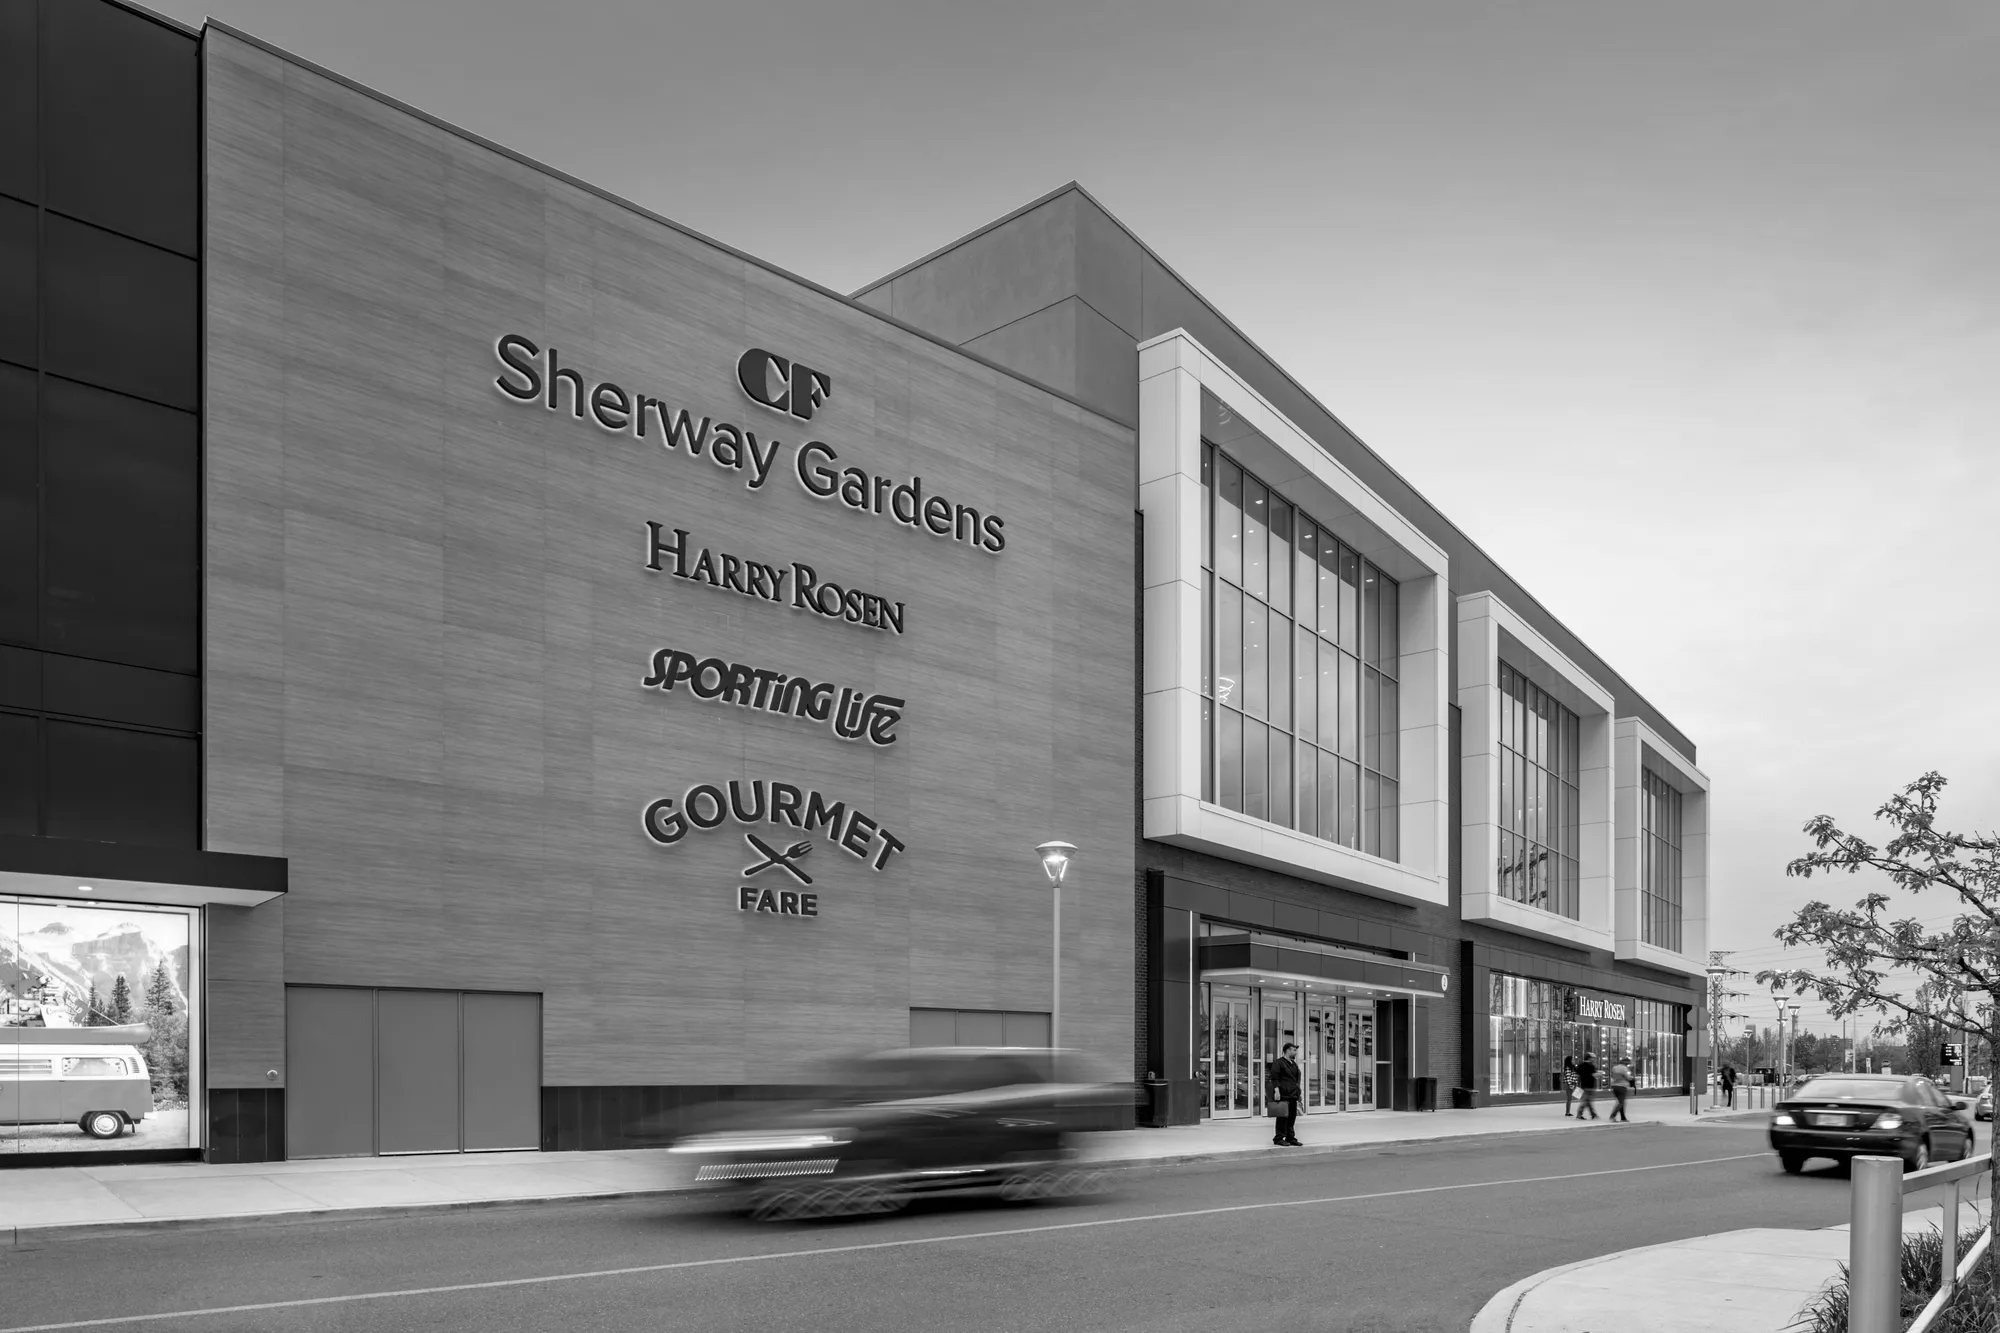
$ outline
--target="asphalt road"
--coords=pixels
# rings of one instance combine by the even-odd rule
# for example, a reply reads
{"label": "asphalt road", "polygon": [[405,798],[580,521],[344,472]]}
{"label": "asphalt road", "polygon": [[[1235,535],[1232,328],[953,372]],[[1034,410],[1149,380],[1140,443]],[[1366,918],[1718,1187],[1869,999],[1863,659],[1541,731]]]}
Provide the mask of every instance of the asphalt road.
{"label": "asphalt road", "polygon": [[688,1196],[509,1208],[432,1215],[88,1236],[0,1249],[0,1331],[100,1328],[228,1333],[350,1333],[414,1329],[435,1333],[755,1330],[759,1333],[1099,1330],[1462,1331],[1489,1295],[1527,1273],[1611,1251],[1742,1226],[1826,1226],[1846,1220],[1847,1181],[1825,1165],[1784,1177],[1756,1125],[1679,1128],[1640,1125],[1131,1174],[1106,1198],[1060,1205],[938,1204],[887,1219],[760,1225],[705,1212]]}

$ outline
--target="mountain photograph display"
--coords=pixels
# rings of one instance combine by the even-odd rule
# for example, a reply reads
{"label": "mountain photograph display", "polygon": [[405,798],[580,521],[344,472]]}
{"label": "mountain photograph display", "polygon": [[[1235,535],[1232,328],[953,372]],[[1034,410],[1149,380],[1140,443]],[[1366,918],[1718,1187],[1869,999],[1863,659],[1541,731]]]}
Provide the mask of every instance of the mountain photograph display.
{"label": "mountain photograph display", "polygon": [[[0,1152],[63,1152],[190,1147],[189,1076],[192,914],[180,910],[0,898]],[[96,1134],[85,1130],[86,1112],[118,1109],[118,1121],[96,1120]]]}

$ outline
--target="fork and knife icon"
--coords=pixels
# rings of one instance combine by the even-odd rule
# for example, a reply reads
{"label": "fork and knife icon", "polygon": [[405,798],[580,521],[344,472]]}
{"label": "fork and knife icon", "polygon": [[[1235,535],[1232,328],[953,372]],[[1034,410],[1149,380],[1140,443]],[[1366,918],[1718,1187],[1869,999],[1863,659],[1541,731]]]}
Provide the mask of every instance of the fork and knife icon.
{"label": "fork and knife icon", "polygon": [[811,884],[813,879],[793,863],[809,854],[814,847],[810,840],[800,841],[781,851],[773,848],[753,833],[745,833],[746,841],[766,859],[744,870],[742,874],[747,878],[775,866],[787,872],[802,884]]}

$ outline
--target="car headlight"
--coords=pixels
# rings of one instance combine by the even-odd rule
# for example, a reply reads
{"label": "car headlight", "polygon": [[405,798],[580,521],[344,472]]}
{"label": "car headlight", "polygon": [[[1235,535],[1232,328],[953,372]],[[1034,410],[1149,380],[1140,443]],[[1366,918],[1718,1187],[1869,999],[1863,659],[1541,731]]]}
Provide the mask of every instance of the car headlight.
{"label": "car headlight", "polygon": [[1795,1124],[1793,1117],[1787,1113],[1779,1113],[1774,1116],[1773,1123],[1775,1125],[1791,1126]]}
{"label": "car headlight", "polygon": [[778,1133],[737,1132],[701,1135],[669,1148],[669,1153],[758,1152],[798,1152],[825,1149],[843,1145],[851,1141],[844,1131],[830,1132]]}
{"label": "car headlight", "polygon": [[1900,1114],[1893,1112],[1885,1112],[1877,1117],[1873,1124],[1873,1128],[1886,1130],[1900,1128],[1904,1123],[1904,1119]]}

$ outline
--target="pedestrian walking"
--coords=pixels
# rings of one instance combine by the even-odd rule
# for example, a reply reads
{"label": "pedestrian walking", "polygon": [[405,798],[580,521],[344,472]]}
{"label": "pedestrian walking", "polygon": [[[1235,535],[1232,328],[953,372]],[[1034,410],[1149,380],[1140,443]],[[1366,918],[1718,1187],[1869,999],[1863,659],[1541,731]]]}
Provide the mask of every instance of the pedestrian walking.
{"label": "pedestrian walking", "polygon": [[1719,1085],[1726,1107],[1734,1110],[1734,1094],[1737,1078],[1733,1066],[1725,1063],[1719,1075]]}
{"label": "pedestrian walking", "polygon": [[1576,1118],[1599,1118],[1593,1103],[1594,1093],[1597,1087],[1598,1070],[1587,1052],[1576,1066],[1580,1103]]}
{"label": "pedestrian walking", "polygon": [[1274,1144],[1281,1146],[1303,1146],[1294,1134],[1302,1088],[1302,1073],[1295,1059],[1296,1043],[1285,1043],[1279,1059],[1273,1062],[1268,1073],[1267,1101],[1276,1120]]}
{"label": "pedestrian walking", "polygon": [[1634,1078],[1629,1064],[1621,1057],[1615,1061],[1610,1070],[1610,1081],[1615,1103],[1610,1119],[1630,1123],[1626,1113],[1628,1097],[1634,1086]]}
{"label": "pedestrian walking", "polygon": [[1562,1077],[1565,1090],[1565,1107],[1564,1114],[1566,1118],[1572,1115],[1578,1089],[1577,1062],[1575,1054],[1565,1055]]}

